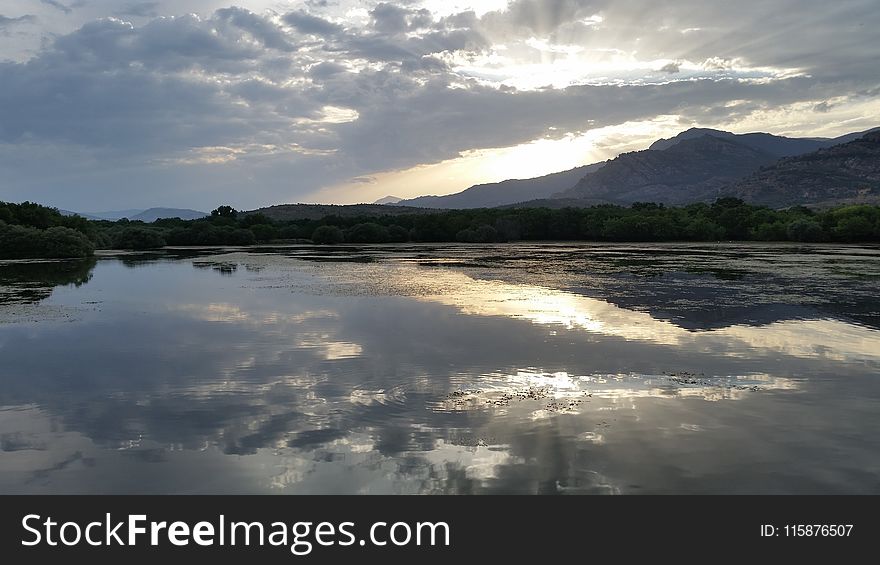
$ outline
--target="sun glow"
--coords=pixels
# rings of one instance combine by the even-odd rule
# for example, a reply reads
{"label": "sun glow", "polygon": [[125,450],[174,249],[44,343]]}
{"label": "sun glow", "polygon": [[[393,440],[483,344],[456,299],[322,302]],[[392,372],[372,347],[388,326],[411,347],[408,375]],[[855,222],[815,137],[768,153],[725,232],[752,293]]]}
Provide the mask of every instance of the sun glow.
{"label": "sun glow", "polygon": [[368,184],[360,178],[319,191],[304,201],[336,203],[372,202],[389,194],[404,198],[411,198],[427,194],[442,195],[455,193],[476,184],[498,182],[503,180],[532,178],[614,158],[621,152],[644,149],[659,137],[671,137],[687,126],[676,115],[665,115],[648,121],[628,122],[617,125],[592,129],[583,132],[562,134],[550,128],[545,137],[510,147],[464,151],[459,157],[428,165],[423,165],[400,171],[388,171],[372,175]]}

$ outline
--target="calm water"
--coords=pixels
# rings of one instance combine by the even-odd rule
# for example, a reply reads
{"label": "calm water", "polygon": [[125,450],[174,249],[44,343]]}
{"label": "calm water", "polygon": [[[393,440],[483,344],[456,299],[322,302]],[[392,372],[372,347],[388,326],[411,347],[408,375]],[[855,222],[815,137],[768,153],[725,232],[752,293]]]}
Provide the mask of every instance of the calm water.
{"label": "calm water", "polygon": [[0,262],[0,493],[880,493],[880,247],[729,245],[518,245],[486,246],[390,246],[182,251],[142,255],[108,255],[87,263]]}

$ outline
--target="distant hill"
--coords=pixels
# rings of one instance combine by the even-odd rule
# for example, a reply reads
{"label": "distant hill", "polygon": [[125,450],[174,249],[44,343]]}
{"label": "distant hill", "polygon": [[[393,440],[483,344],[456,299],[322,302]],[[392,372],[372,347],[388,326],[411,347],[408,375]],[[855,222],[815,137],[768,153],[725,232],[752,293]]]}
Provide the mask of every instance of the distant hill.
{"label": "distant hill", "polygon": [[188,209],[164,208],[151,208],[131,216],[127,216],[129,220],[136,221],[142,221],[146,223],[152,223],[159,219],[170,218],[179,218],[185,220],[190,220],[202,218],[209,215],[204,212]]}
{"label": "distant hill", "polygon": [[571,189],[558,193],[553,197],[583,200],[586,205],[603,202],[627,205],[636,202],[652,202],[676,205],[711,200],[717,197],[723,187],[777,160],[776,156],[741,143],[737,138],[704,135],[682,140],[663,150],[647,150],[622,154],[594,173],[587,175]]}
{"label": "distant hill", "polygon": [[426,196],[400,201],[398,205],[443,209],[459,209],[497,207],[535,199],[547,198],[556,193],[572,187],[584,176],[601,168],[605,163],[599,163],[579,167],[566,171],[529,179],[506,180],[501,182],[476,185],[456,194],[441,196]]}
{"label": "distant hill", "polygon": [[375,201],[373,204],[384,205],[392,204],[390,205],[396,204],[402,201],[404,199],[390,195]]}
{"label": "distant hill", "polygon": [[869,133],[880,132],[880,127],[876,127],[871,129],[860,132],[856,132],[837,137],[832,139],[832,143],[829,145],[835,145],[847,143],[851,142],[863,137]]}
{"label": "distant hill", "polygon": [[208,213],[187,209],[165,208],[151,208],[146,210],[138,209],[86,213],[63,210],[58,211],[64,215],[78,215],[87,219],[94,220],[99,220],[116,221],[125,218],[134,221],[142,221],[146,223],[152,223],[158,219],[169,218],[178,218],[186,220],[197,219],[208,216]]}
{"label": "distant hill", "polygon": [[103,218],[96,216],[88,214],[70,211],[68,210],[58,209],[59,213],[64,216],[80,216],[86,219],[91,220],[102,220]]}
{"label": "distant hill", "polygon": [[376,204],[337,205],[303,204],[284,204],[243,212],[244,215],[256,213],[261,213],[273,220],[282,221],[290,221],[306,219],[317,220],[330,216],[335,216],[349,218],[362,216],[366,217],[393,216],[419,214],[429,214],[437,211],[432,209]]}
{"label": "distant hill", "polygon": [[880,203],[880,132],[876,130],[853,141],[823,149],[809,154],[783,159],[724,189],[724,195],[734,196],[753,203],[774,207],[781,207],[805,204],[831,205],[849,203]]}
{"label": "distant hill", "polygon": [[91,212],[84,214],[78,214],[87,217],[92,217],[103,220],[114,221],[124,218],[128,218],[130,219],[134,216],[143,212],[143,209],[131,209],[127,210],[110,211],[98,212]]}

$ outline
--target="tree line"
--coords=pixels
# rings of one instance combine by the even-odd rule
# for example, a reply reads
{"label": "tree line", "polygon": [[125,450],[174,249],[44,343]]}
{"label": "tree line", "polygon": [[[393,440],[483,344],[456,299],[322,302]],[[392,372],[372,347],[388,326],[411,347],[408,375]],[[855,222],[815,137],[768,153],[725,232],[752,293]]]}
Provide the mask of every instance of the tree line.
{"label": "tree line", "polygon": [[31,203],[13,204],[0,202],[0,258],[39,257],[89,257],[95,249],[153,249],[165,246],[246,246],[260,243],[289,242],[324,244],[367,243],[446,242],[484,243],[518,241],[610,241],[614,242],[713,241],[880,242],[880,206],[852,205],[823,210],[796,207],[780,210],[750,205],[738,199],[724,198],[712,203],[673,207],[641,202],[628,207],[601,205],[588,208],[503,208],[441,211],[431,214],[353,217],[328,216],[320,220],[276,221],[260,213],[241,213],[229,206],[220,206],[207,217],[199,220],[163,219],[150,224],[134,221],[92,221],[76,216],[64,216],[56,210]]}

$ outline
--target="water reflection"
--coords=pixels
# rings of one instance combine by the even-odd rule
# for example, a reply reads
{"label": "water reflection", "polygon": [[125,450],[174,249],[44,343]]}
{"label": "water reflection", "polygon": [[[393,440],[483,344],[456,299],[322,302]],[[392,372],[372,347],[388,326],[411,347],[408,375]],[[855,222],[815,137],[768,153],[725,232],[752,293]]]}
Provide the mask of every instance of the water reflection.
{"label": "water reflection", "polygon": [[665,320],[658,320],[648,313],[624,309],[603,301],[545,288],[526,285],[513,285],[497,281],[471,280],[463,274],[445,273],[443,277],[453,277],[454,281],[437,281],[442,285],[454,287],[463,291],[436,295],[429,298],[458,308],[466,314],[484,316],[503,316],[526,319],[538,324],[577,328],[604,335],[620,337],[630,341],[645,341],[664,345],[714,350],[729,355],[752,355],[763,350],[772,350],[782,354],[803,357],[823,357],[846,362],[862,361],[876,363],[880,360],[880,331],[859,327],[843,321],[830,319],[781,321],[762,326],[736,325],[705,332],[692,332]]}
{"label": "water reflection", "polygon": [[371,264],[301,260],[303,252],[202,254],[191,258],[163,257],[133,265],[110,259],[99,261],[89,285],[56,287],[41,305],[81,312],[75,323],[61,324],[51,317],[0,326],[0,492],[15,492],[582,493],[671,492],[873,492],[877,485],[880,388],[876,381],[878,331],[839,319],[799,319],[695,331],[644,312],[573,292],[570,277],[525,277],[519,268],[422,268],[415,262],[462,252],[458,249],[376,249]]}
{"label": "water reflection", "polygon": [[84,260],[56,261],[33,260],[15,261],[0,261],[0,304],[16,303],[21,304],[30,304],[39,302],[49,297],[54,287],[65,285],[72,285],[79,287],[89,282],[96,263],[94,258]]}

